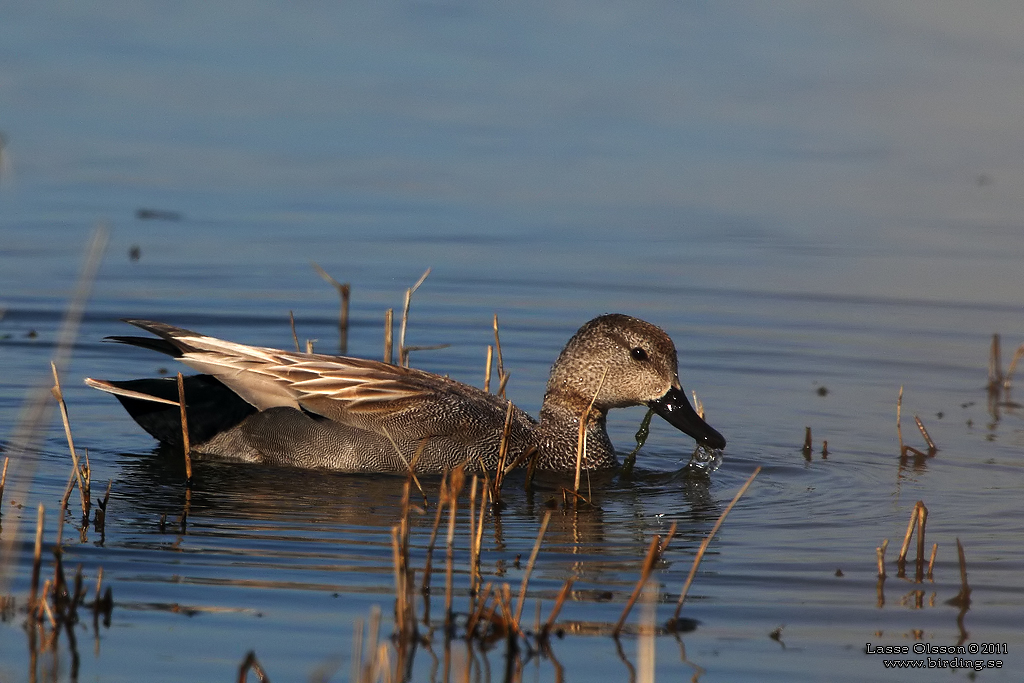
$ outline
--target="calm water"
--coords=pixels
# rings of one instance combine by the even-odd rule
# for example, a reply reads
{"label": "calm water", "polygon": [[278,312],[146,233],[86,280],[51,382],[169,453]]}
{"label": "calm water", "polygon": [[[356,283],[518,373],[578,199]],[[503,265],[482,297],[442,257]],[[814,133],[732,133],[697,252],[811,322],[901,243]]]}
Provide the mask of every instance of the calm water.
{"label": "calm water", "polygon": [[[383,315],[428,266],[434,270],[413,300],[408,343],[451,347],[412,355],[414,365],[481,386],[492,315],[499,315],[511,399],[536,415],[550,364],[576,327],[597,314],[618,310],[668,329],[679,347],[682,383],[701,397],[709,420],[729,441],[722,467],[707,479],[682,473],[692,442],[657,419],[634,481],[595,481],[596,510],[554,513],[530,586],[527,623],[539,598],[545,618],[565,578],[577,579],[550,657],[529,660],[523,679],[628,680],[638,663],[636,636],[623,637],[621,656],[608,633],[632,589],[651,538],[677,521],[681,533],[656,571],[659,623],[667,620],[702,538],[754,467],[764,469],[711,544],[684,610],[698,630],[655,638],[657,680],[935,680],[932,672],[891,672],[864,645],[1006,643],[1005,667],[976,674],[982,680],[1015,680],[1024,663],[1024,459],[1024,422],[1014,405],[989,411],[985,389],[991,334],[1003,334],[1004,360],[1024,339],[1024,137],[1024,56],[1018,35],[1024,11],[1010,1],[979,6],[788,3],[758,9],[647,2],[486,7],[454,2],[246,4],[0,4],[0,307],[0,443],[9,440],[28,391],[47,380],[56,335],[94,225],[108,222],[112,234],[63,383],[77,445],[90,451],[95,490],[112,481],[105,538],[66,519],[64,557],[92,583],[100,566],[116,600],[110,625],[94,632],[88,618],[33,664],[20,610],[0,624],[0,681],[71,680],[76,651],[79,681],[233,680],[246,651],[254,650],[272,680],[349,679],[353,626],[379,604],[389,634],[393,596],[390,527],[398,521],[401,480],[200,464],[183,534],[175,523],[185,505],[181,466],[161,453],[111,398],[82,385],[83,376],[124,379],[175,369],[168,359],[101,341],[128,331],[123,316],[160,319],[244,343],[291,347],[288,311],[320,351],[336,348],[336,295],[308,265],[313,260],[353,288],[350,354],[380,357]],[[35,507],[46,504],[48,543],[70,463],[55,413],[37,462],[19,462],[2,504],[2,538],[15,540],[8,591],[22,609],[28,596]],[[526,494],[521,476],[506,484],[507,509],[484,529],[483,579],[518,586],[554,485]],[[939,543],[932,582],[898,579],[893,561],[917,500],[928,505],[927,544]],[[925,462],[900,463],[895,408],[903,385],[903,438],[924,448],[911,418],[920,415],[940,450]],[[504,680],[504,650],[472,653],[472,680]],[[643,410],[613,412],[609,428],[619,448],[629,449]],[[965,613],[946,603],[961,589],[955,539],[963,542],[973,602]],[[432,514],[414,516],[412,564],[422,568]],[[412,680],[436,680],[437,633],[432,648],[416,652]],[[460,520],[456,607],[465,606],[466,518]],[[879,600],[874,549],[887,537],[890,567]],[[174,220],[140,220],[137,209],[175,212]],[[458,681],[468,665],[462,643],[452,649]],[[810,461],[800,452],[806,426],[815,438]]]}

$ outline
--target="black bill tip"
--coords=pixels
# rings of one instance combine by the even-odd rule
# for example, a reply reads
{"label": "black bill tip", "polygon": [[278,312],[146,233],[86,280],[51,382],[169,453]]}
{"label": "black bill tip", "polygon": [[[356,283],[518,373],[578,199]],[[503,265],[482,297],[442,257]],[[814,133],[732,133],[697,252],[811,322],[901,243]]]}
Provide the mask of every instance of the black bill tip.
{"label": "black bill tip", "polygon": [[670,424],[695,439],[698,445],[715,450],[723,449],[726,444],[725,438],[708,424],[696,413],[681,389],[673,387],[663,396],[648,403],[650,408]]}

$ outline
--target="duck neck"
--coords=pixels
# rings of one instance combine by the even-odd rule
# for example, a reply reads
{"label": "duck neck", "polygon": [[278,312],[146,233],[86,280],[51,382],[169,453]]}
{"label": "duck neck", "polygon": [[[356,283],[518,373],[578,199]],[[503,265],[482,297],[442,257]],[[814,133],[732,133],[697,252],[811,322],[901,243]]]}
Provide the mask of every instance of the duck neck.
{"label": "duck neck", "polygon": [[[587,409],[586,405],[577,410],[570,406],[546,399],[540,414],[538,447],[540,452],[538,467],[552,471],[575,472],[577,465],[577,457],[581,416]],[[615,468],[618,464],[614,450],[606,431],[606,412],[590,407],[585,426],[585,442],[580,467],[584,470],[597,470]]]}

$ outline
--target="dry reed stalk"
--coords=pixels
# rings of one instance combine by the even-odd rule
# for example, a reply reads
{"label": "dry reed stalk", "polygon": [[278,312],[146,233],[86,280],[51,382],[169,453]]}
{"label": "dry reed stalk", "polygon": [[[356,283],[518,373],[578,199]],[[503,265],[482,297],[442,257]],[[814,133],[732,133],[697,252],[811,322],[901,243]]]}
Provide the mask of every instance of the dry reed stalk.
{"label": "dry reed stalk", "polygon": [[393,308],[389,308],[385,311],[384,334],[384,350],[383,359],[386,364],[393,364]]}
{"label": "dry reed stalk", "polygon": [[522,580],[514,618],[517,624],[519,623],[526,596],[527,586],[547,528],[551,517],[552,512],[550,509],[546,511],[543,519]]}
{"label": "dry reed stalk", "polygon": [[927,575],[930,580],[932,578],[934,565],[936,559],[938,544],[934,542],[929,561],[927,571]]}
{"label": "dry reed stalk", "polygon": [[876,548],[877,561],[878,565],[878,578],[885,578],[887,574],[886,573],[884,563],[886,551],[889,543],[889,539],[884,539],[882,545]]}
{"label": "dry reed stalk", "polygon": [[246,683],[248,673],[250,669],[255,673],[261,683],[270,683],[269,678],[257,659],[254,651],[250,650],[240,666],[238,677],[238,683]]}
{"label": "dry reed stalk", "polygon": [[510,586],[507,582],[502,584],[501,591],[496,594],[502,615],[502,623],[507,633],[514,633],[522,637],[526,637],[514,616],[511,606],[511,591]]}
{"label": "dry reed stalk", "polygon": [[48,602],[47,596],[49,595],[51,588],[51,579],[45,579],[39,602],[40,612],[45,614],[50,622],[53,629],[57,629],[57,622]]}
{"label": "dry reed stalk", "polygon": [[349,283],[340,283],[331,276],[315,262],[310,262],[313,267],[321,277],[332,285],[338,292],[340,299],[339,322],[338,321],[339,337],[339,351],[344,356],[347,352],[348,325],[350,296],[351,288]]}
{"label": "dry reed stalk", "polygon": [[641,569],[641,576],[628,600],[618,621],[612,631],[614,637],[618,636],[631,610],[647,583],[653,570],[655,564],[662,556],[675,534],[676,530],[676,523],[673,523],[663,545],[659,534],[653,538]]}
{"label": "dry reed stalk", "polygon": [[314,354],[314,345],[319,339],[306,339],[306,346],[305,353],[310,355]]}
{"label": "dry reed stalk", "polygon": [[[921,511],[924,507],[923,501],[917,501],[912,511],[908,522],[908,526],[905,535],[897,561],[901,566],[905,564],[907,553],[914,530],[917,526],[921,518]],[[923,544],[923,540],[919,540],[919,545]]]}
{"label": "dry reed stalk", "polygon": [[957,596],[949,602],[964,607],[970,606],[970,595],[972,591],[968,583],[966,565],[965,552],[959,538],[956,539],[961,580],[961,589]]}
{"label": "dry reed stalk", "polygon": [[88,518],[90,494],[89,470],[82,468],[75,448],[69,421],[69,416],[60,385],[56,365],[51,361],[51,366],[54,382],[51,392],[58,404],[60,410],[66,438],[71,452],[74,474],[80,492],[82,509],[84,518]]}
{"label": "dry reed stalk", "polygon": [[761,466],[758,466],[734,496],[732,500],[719,517],[711,531],[704,540],[699,548],[690,571],[682,589],[671,623],[678,622],[680,613],[697,570],[711,540],[721,526],[728,514],[752,483],[761,470]]}
{"label": "dry reed stalk", "polygon": [[37,521],[33,561],[32,577],[31,584],[32,588],[29,601],[29,610],[33,609],[36,605],[39,583],[41,563],[41,556],[43,536],[43,531],[45,519],[45,509],[43,504],[39,504],[37,512]]}
{"label": "dry reed stalk", "polygon": [[400,331],[399,348],[399,365],[408,367],[408,349],[405,343],[407,326],[411,299],[412,295],[422,284],[431,272],[431,268],[427,268],[426,270],[416,283],[410,288],[406,290]]}
{"label": "dry reed stalk", "polygon": [[503,480],[508,471],[506,468],[508,455],[508,449],[513,411],[513,403],[507,402],[506,412],[501,439],[499,445],[499,454],[494,479],[492,485],[492,493],[491,498],[495,501],[499,499]]}
{"label": "dry reed stalk", "polygon": [[[607,366],[603,372],[598,386],[590,403],[585,411],[580,416],[577,447],[577,458],[573,493],[578,495],[580,486],[582,463],[586,455],[586,428],[590,419],[590,415],[597,398],[600,392],[608,372],[609,368]],[[574,498],[574,508],[576,503]]]}
{"label": "dry reed stalk", "polygon": [[297,352],[301,352],[297,334],[294,315],[292,310],[289,310],[289,316],[291,331],[293,338],[294,344]]}
{"label": "dry reed stalk", "polygon": [[471,613],[466,625],[466,635],[467,639],[472,638],[474,630],[481,617],[493,590],[493,582],[487,582],[481,593],[481,597],[478,601],[477,609]]}
{"label": "dry reed stalk", "polygon": [[904,385],[901,385],[898,396],[896,412],[897,422],[897,430],[900,452],[901,456],[906,454],[902,437],[901,422],[901,411]]}
{"label": "dry reed stalk", "polygon": [[105,515],[110,495],[112,484],[112,479],[109,479],[108,482],[103,499],[98,504],[99,509],[97,513],[94,513],[94,522],[101,534],[104,534],[105,528]]}
{"label": "dry reed stalk", "polygon": [[637,683],[654,683],[655,679],[656,631],[656,619],[659,588],[656,583],[643,591],[643,609],[639,634],[637,641]]}
{"label": "dry reed stalk", "polygon": [[432,556],[435,548],[437,536],[442,515],[447,502],[448,492],[448,482],[450,474],[446,472],[443,476],[439,486],[438,501],[436,505],[435,518],[433,524],[426,551],[426,556],[424,572],[421,590],[422,595],[429,595],[429,590],[432,571]]}
{"label": "dry reed stalk", "polygon": [[550,614],[542,629],[541,636],[545,636],[551,631],[564,603],[571,591],[575,579],[570,577],[566,581],[561,589]]}
{"label": "dry reed stalk", "polygon": [[809,459],[811,455],[812,451],[812,431],[810,426],[805,427],[805,437],[803,445],[802,450],[804,456]]}
{"label": "dry reed stalk", "polygon": [[917,538],[917,551],[915,560],[916,570],[916,581],[919,583],[923,581],[925,533],[928,510],[921,501],[918,513],[919,516]]}
{"label": "dry reed stalk", "polygon": [[3,495],[6,484],[6,478],[8,469],[9,461],[9,457],[5,457],[3,469],[0,475],[0,506],[2,506]]}
{"label": "dry reed stalk", "polygon": [[538,452],[537,446],[531,446],[522,452],[505,467],[502,476],[502,478],[506,477],[509,473],[517,467],[523,462],[533,458]]}
{"label": "dry reed stalk", "polygon": [[[36,461],[35,452],[47,426],[51,407],[48,388],[40,384],[31,389],[25,399],[17,421],[7,442],[8,453],[13,456],[22,455],[20,459],[15,457],[12,478],[16,483],[13,496],[18,501],[27,497]],[[107,244],[109,231],[106,225],[100,224],[95,230],[88,246],[81,270],[57,335],[54,353],[52,359],[57,371],[63,371],[69,361],[88,298]],[[6,532],[0,540],[0,595],[6,594],[10,578],[9,568],[14,565],[14,543],[19,536],[17,530],[21,519],[15,516],[7,525]]]}
{"label": "dry reed stalk", "polygon": [[470,596],[471,604],[470,611],[472,611],[473,600],[473,596],[476,592],[475,550],[476,528],[476,503],[478,480],[478,475],[473,475],[471,482],[468,508],[469,514],[469,530],[470,572]]}
{"label": "dry reed stalk", "polygon": [[186,470],[186,482],[191,484],[192,478],[191,452],[187,416],[183,377],[181,372],[177,372],[177,384],[179,400],[180,416],[182,430],[183,448]]}
{"label": "dry reed stalk", "polygon": [[[485,617],[482,618],[483,621],[493,627],[497,623],[495,619],[495,614],[500,607],[500,594],[496,593],[493,597],[493,601],[491,602],[490,609]],[[482,614],[487,605],[485,604],[480,606],[479,610]]]}
{"label": "dry reed stalk", "polygon": [[353,633],[350,680],[354,683],[357,683],[362,680],[363,660],[363,647],[364,623],[362,618],[357,617],[354,622]]}
{"label": "dry reed stalk", "polygon": [[484,384],[483,390],[488,393],[490,390],[491,375],[493,362],[493,345],[487,345],[487,353]]}
{"label": "dry reed stalk", "polygon": [[509,376],[504,370],[503,361],[503,357],[501,349],[499,334],[499,328],[497,314],[494,314],[493,321],[493,325],[495,337],[495,347],[499,385],[497,395],[503,399],[505,396],[505,389]]}
{"label": "dry reed stalk", "polygon": [[915,415],[914,419],[917,426],[928,446],[928,454],[931,455],[935,453],[938,449],[933,441],[923,423],[917,415]]}
{"label": "dry reed stalk", "polygon": [[1011,362],[1004,378],[1003,386],[1004,390],[1009,391],[1012,385],[1012,380],[1019,362],[1024,355],[1024,344],[1021,344],[1016,350],[1012,358]]}
{"label": "dry reed stalk", "polygon": [[407,632],[409,606],[406,600],[407,593],[405,585],[406,576],[402,560],[402,554],[400,537],[401,533],[401,525],[395,525],[391,530],[393,563],[396,599],[395,610],[395,618],[399,639],[404,639]]}
{"label": "dry reed stalk", "polygon": [[64,518],[68,505],[71,494],[75,486],[75,473],[70,473],[61,502],[60,509],[58,516],[58,523],[55,547],[57,548],[61,547],[62,539],[62,531],[64,522]]}
{"label": "dry reed stalk", "polygon": [[381,619],[381,611],[378,605],[372,605],[370,614],[368,638],[366,640],[367,647],[366,651],[369,656],[358,680],[370,682],[376,680],[374,672],[376,665]]}
{"label": "dry reed stalk", "polygon": [[395,450],[396,453],[406,466],[408,475],[416,485],[426,502],[426,495],[418,479],[415,474],[414,467],[416,462],[422,454],[423,450],[427,444],[427,440],[425,437],[418,445],[417,450],[414,454],[412,460],[408,459],[401,450],[396,440],[392,437],[387,429],[382,426],[381,429]]}
{"label": "dry reed stalk", "polygon": [[988,384],[988,388],[991,393],[998,393],[1002,387],[1003,381],[1003,375],[1001,367],[1001,359],[1000,334],[993,334],[990,352]]}
{"label": "dry reed stalk", "polygon": [[478,591],[481,579],[480,572],[480,561],[482,542],[482,536],[484,524],[484,519],[490,491],[486,486],[481,487],[480,505],[476,522],[475,536],[471,538],[472,543],[471,556],[471,584],[473,597]]}
{"label": "dry reed stalk", "polygon": [[101,594],[102,583],[103,575],[103,570],[102,566],[98,568],[97,575],[97,579],[95,591],[94,596],[94,601],[98,601]]}
{"label": "dry reed stalk", "polygon": [[451,634],[453,568],[454,540],[456,521],[456,515],[458,503],[458,490],[453,488],[449,501],[449,516],[446,543],[446,572],[445,595],[445,628],[446,636]]}

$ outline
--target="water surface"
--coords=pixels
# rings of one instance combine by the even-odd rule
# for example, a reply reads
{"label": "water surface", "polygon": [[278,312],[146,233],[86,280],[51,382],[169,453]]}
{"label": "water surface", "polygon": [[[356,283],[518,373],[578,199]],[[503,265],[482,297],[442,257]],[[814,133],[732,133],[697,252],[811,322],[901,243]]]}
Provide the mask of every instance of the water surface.
{"label": "water surface", "polygon": [[[632,588],[651,538],[678,522],[680,534],[655,572],[659,623],[667,620],[700,542],[741,483],[759,464],[763,470],[710,546],[683,614],[700,622],[695,632],[656,637],[656,676],[663,680],[931,680],[930,672],[889,672],[864,644],[1008,643],[1004,669],[978,673],[983,680],[1013,680],[1021,660],[1023,430],[1017,406],[989,409],[985,388],[991,334],[1003,333],[1004,359],[1023,341],[1022,196],[1020,8],[1010,2],[979,6],[783,3],[760,9],[721,8],[701,3],[551,4],[510,8],[439,2],[277,5],[116,3],[82,6],[47,3],[2,8],[0,128],[6,139],[0,165],[0,440],[8,441],[29,388],[48,381],[48,362],[93,226],[108,222],[113,235],[62,382],[78,447],[88,448],[97,489],[112,481],[105,536],[66,520],[64,557],[92,582],[100,566],[116,600],[109,627],[77,626],[77,680],[232,680],[246,652],[254,649],[272,680],[310,680],[319,668],[348,681],[353,625],[380,604],[389,632],[393,593],[390,529],[400,516],[401,480],[199,463],[184,534],[182,471],[109,398],[80,384],[84,376],[121,379],[176,370],[171,360],[101,341],[128,330],[119,317],[155,318],[244,343],[291,347],[290,310],[300,335],[328,353],[337,346],[335,293],[308,265],[312,259],[353,288],[350,354],[380,357],[383,315],[428,266],[434,270],[413,300],[408,343],[451,347],[412,355],[414,365],[480,386],[496,313],[513,401],[536,415],[550,363],[579,324],[605,311],[633,314],[666,328],[679,347],[681,379],[729,442],[722,467],[707,479],[683,473],[692,442],[657,419],[634,481],[604,480],[594,490],[595,509],[554,513],[530,586],[527,623],[539,598],[545,617],[565,579],[577,579],[551,658],[529,660],[524,677],[576,680],[628,680],[639,659],[632,629],[618,650],[608,634]],[[5,493],[2,536],[16,535],[10,592],[23,608],[28,596],[35,506],[47,505],[47,542],[70,466],[61,428],[50,424],[27,494]],[[483,580],[518,585],[554,486],[526,493],[521,476],[509,480],[499,530],[489,516],[481,556]],[[0,625],[0,681],[73,679],[74,656],[66,637],[33,663],[20,610]],[[919,585],[897,577],[892,561],[917,500],[929,506],[927,544],[939,543],[933,578]],[[903,386],[903,439],[924,449],[911,417],[920,415],[940,449],[933,459],[900,462],[895,399]],[[620,449],[629,449],[643,410],[613,412],[609,430]],[[964,545],[973,602],[965,613],[946,603],[960,591],[957,538]],[[504,680],[504,651],[473,652],[480,680]],[[422,568],[432,515],[413,520],[413,565]],[[412,680],[440,680],[429,649],[414,659]],[[874,548],[889,537],[889,575],[879,595]],[[466,544],[458,546],[457,605],[468,589]],[[174,220],[139,220],[138,209],[175,212]],[[467,667],[465,645],[452,650],[458,673]],[[815,439],[810,459],[800,452],[807,426]]]}

